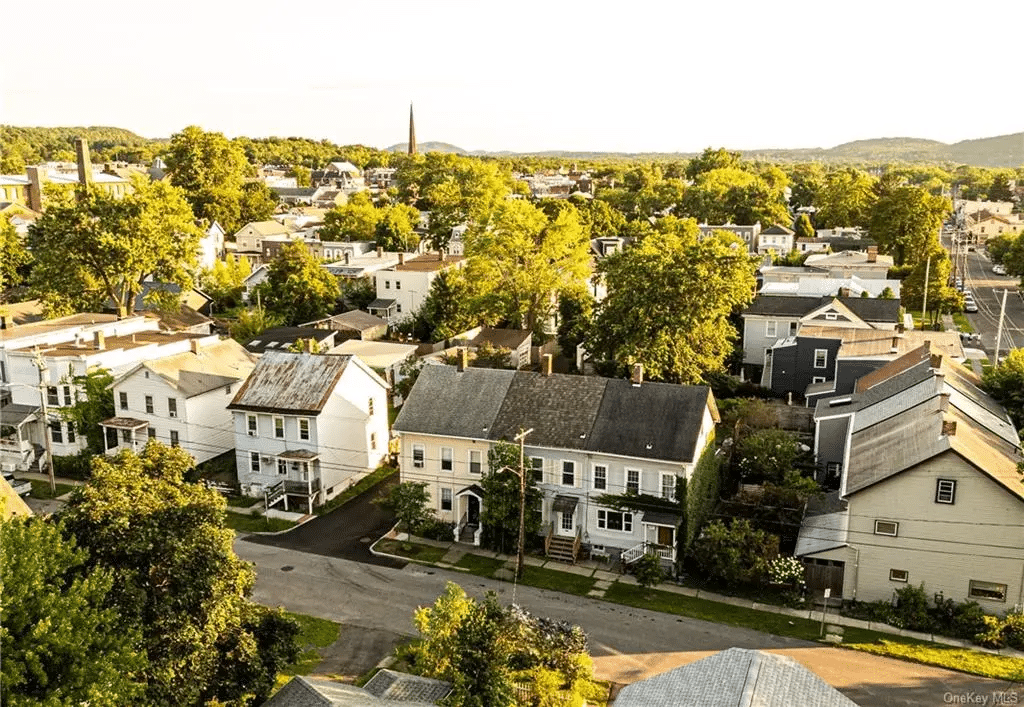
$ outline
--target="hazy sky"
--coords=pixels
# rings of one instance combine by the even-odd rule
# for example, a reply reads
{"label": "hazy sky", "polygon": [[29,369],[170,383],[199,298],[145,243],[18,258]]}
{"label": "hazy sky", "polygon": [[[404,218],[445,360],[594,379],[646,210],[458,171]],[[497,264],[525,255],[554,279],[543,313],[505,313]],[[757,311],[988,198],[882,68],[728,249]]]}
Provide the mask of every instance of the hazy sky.
{"label": "hazy sky", "polygon": [[123,127],[149,137],[166,136],[192,123],[233,136],[300,136],[381,147],[406,140],[408,102],[415,102],[418,141],[447,141],[468,150],[696,151],[710,145],[734,148],[825,147],[868,137],[914,136],[948,142],[1024,131],[1024,104],[1015,81],[1021,47],[1013,33],[1024,27],[1024,0],[980,0],[955,4],[938,0],[862,0],[858,2],[739,0],[642,2],[412,1],[152,0],[34,0],[2,3],[4,69],[0,69],[0,123],[19,125],[106,125]]}

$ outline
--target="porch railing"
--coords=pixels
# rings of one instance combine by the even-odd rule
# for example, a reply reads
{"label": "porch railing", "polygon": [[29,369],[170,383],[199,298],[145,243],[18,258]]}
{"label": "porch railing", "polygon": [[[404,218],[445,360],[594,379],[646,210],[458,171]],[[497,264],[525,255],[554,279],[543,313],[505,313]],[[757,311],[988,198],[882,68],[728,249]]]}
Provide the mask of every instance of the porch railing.
{"label": "porch railing", "polygon": [[554,521],[552,521],[549,526],[548,532],[545,538],[544,547],[545,551],[545,555],[550,554],[550,547],[552,539],[554,535]]}
{"label": "porch railing", "polygon": [[269,509],[279,501],[286,495],[285,485],[285,481],[280,481],[275,484],[265,489],[265,508]]}
{"label": "porch railing", "polygon": [[660,559],[670,563],[674,561],[673,549],[669,546],[661,545],[644,541],[622,552],[620,558],[623,565],[628,565],[634,563],[647,554],[655,555]]}
{"label": "porch railing", "polygon": [[461,538],[462,532],[468,523],[468,512],[463,514],[463,515],[456,526],[454,530],[454,541],[459,542]]}
{"label": "porch railing", "polygon": [[582,526],[578,526],[576,536],[574,541],[572,553],[573,563],[577,560],[582,542]]}

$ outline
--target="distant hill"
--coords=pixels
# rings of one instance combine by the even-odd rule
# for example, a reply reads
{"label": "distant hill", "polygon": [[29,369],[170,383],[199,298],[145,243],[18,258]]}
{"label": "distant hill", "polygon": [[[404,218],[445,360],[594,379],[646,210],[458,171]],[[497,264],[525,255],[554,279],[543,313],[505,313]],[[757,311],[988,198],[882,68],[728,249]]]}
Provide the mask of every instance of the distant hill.
{"label": "distant hill", "polygon": [[[435,152],[461,154],[465,155],[470,154],[484,154],[482,153],[472,153],[459,147],[449,143],[433,141],[426,142],[417,142],[417,151],[422,153]],[[384,149],[385,152],[391,152],[408,153],[408,142],[404,142],[392,145]]]}

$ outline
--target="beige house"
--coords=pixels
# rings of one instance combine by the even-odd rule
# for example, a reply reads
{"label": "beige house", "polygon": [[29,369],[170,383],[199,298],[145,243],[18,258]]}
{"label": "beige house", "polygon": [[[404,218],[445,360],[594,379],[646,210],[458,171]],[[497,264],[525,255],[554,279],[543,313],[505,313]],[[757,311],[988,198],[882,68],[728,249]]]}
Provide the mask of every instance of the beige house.
{"label": "beige house", "polygon": [[811,589],[833,588],[833,595],[861,601],[890,600],[898,588],[913,584],[957,601],[977,600],[988,613],[1003,613],[1024,602],[1024,543],[1019,542],[1024,520],[1024,486],[1017,465],[1022,459],[1018,436],[1004,409],[978,389],[979,378],[924,345],[861,379],[854,394],[823,399],[816,407],[816,452],[819,463],[841,477],[840,487],[825,506],[805,517],[794,553],[805,560]]}
{"label": "beige house", "polygon": [[1015,236],[1024,231],[1024,222],[1016,216],[994,214],[987,211],[983,211],[967,218],[967,226],[968,242],[976,243],[982,245],[991,237],[1002,235],[1010,235]]}

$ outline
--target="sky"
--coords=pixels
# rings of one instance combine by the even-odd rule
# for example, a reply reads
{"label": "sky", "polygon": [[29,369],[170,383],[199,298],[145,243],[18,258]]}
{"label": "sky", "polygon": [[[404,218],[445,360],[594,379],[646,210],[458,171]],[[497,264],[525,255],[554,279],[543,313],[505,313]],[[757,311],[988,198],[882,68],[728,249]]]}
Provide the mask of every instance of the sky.
{"label": "sky", "polygon": [[466,150],[546,151],[694,152],[710,146],[734,149],[829,147],[853,140],[881,137],[918,137],[948,142],[1024,131],[1024,104],[1014,86],[1020,44],[1003,30],[1024,27],[1024,1],[985,0],[956,4],[932,0],[862,0],[851,4],[813,0],[689,0],[613,2],[385,0],[287,3],[261,0],[37,0],[2,4],[3,42],[4,68],[0,70],[0,124],[43,126],[107,125],[125,128],[147,137],[166,137],[190,124],[236,136],[299,136],[381,148],[407,140],[409,102],[415,105],[417,140],[450,142]]}

